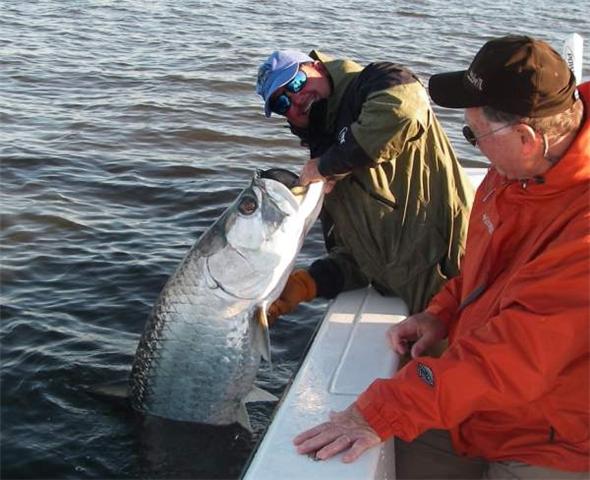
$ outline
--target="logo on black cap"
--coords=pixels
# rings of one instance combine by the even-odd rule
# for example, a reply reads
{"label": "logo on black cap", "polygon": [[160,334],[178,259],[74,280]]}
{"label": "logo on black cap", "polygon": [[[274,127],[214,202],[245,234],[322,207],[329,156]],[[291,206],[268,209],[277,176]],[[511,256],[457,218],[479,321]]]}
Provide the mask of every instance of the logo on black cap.
{"label": "logo on black cap", "polygon": [[476,89],[480,91],[484,90],[483,89],[483,79],[477,75],[471,70],[469,70],[466,75],[466,78],[471,85]]}

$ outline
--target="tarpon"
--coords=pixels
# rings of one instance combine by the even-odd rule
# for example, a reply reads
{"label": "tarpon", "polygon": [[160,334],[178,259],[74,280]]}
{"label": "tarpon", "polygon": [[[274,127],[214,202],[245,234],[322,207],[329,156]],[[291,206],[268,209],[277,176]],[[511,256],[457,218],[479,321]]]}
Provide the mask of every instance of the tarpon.
{"label": "tarpon", "polygon": [[197,240],[163,288],[154,306],[138,345],[131,372],[129,387],[131,403],[135,410],[170,419],[219,425],[237,422],[250,428],[245,403],[251,400],[269,399],[269,395],[253,386],[261,356],[270,361],[270,348],[266,310],[282,291],[306,235],[318,215],[323,196],[323,183],[315,183],[304,189],[300,187],[288,188],[285,183],[295,184],[297,176],[280,169],[273,169],[266,172],[257,172],[249,185],[215,223]]}

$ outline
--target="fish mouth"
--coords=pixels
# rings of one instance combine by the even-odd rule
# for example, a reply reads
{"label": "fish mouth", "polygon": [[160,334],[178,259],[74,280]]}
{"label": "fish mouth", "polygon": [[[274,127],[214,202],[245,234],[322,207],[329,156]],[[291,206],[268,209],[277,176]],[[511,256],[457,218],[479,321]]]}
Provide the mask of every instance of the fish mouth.
{"label": "fish mouth", "polygon": [[280,168],[273,168],[265,170],[257,170],[256,175],[256,179],[262,179],[273,180],[286,187],[290,192],[292,196],[290,200],[295,202],[297,204],[301,204],[308,190],[308,186],[301,186],[299,183],[299,176],[288,170]]}
{"label": "fish mouth", "polygon": [[299,184],[299,176],[289,170],[278,168],[272,168],[270,169],[257,171],[258,178],[262,178],[274,180],[282,184],[288,188],[295,197],[303,197],[308,190],[308,186],[303,186]]}
{"label": "fish mouth", "polygon": [[273,168],[265,170],[258,170],[257,173],[258,178],[262,178],[269,179],[277,181],[281,183],[291,190],[299,184],[299,176],[292,172],[288,170],[280,168]]}

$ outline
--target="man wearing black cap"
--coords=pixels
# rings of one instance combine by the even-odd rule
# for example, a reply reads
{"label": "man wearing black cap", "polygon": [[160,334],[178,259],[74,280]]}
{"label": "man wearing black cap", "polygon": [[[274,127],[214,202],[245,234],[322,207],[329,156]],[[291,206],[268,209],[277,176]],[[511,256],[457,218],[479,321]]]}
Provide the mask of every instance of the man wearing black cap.
{"label": "man wearing black cap", "polygon": [[300,178],[302,185],[315,181],[327,181],[333,189],[325,198],[322,219],[330,254],[313,263],[309,268],[293,271],[281,296],[269,309],[269,320],[291,311],[302,301],[308,301],[316,297],[333,298],[342,291],[372,284],[380,293],[402,297],[412,313],[421,311],[446,279],[456,275],[463,251],[472,196],[472,188],[458,161],[447,137],[431,109],[426,91],[416,76],[407,68],[388,62],[374,63],[364,67],[351,60],[335,60],[315,50],[309,55],[293,50],[274,51],[259,68],[257,90],[263,99],[266,117],[274,113],[286,117],[292,131],[309,149],[311,158],[303,168]]}
{"label": "man wearing black cap", "polygon": [[[411,351],[413,359],[391,379],[376,380],[347,410],[333,415],[331,421],[301,434],[295,440],[299,452],[326,458],[346,449],[344,461],[354,461],[364,450],[388,438],[396,437],[397,475],[401,478],[588,478],[590,455],[590,120],[590,82],[577,87],[566,63],[547,43],[522,36],[509,36],[486,42],[466,71],[434,75],[428,83],[432,99],[442,106],[465,109],[464,136],[487,156],[492,166],[478,189],[471,214],[466,250],[459,275],[445,284],[423,312],[411,316],[390,330],[389,338],[396,353],[405,353],[408,342],[416,341]],[[426,347],[442,337],[448,337],[449,347],[440,358],[419,357]]]}

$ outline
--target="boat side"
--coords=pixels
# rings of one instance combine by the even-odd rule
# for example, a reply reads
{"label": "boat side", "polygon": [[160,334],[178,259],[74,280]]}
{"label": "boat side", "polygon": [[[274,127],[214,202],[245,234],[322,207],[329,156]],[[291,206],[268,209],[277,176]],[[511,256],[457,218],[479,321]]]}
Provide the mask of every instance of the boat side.
{"label": "boat side", "polygon": [[400,360],[388,345],[385,333],[390,326],[406,318],[407,308],[401,299],[394,297],[385,297],[370,288],[341,293],[331,305],[308,353],[276,413],[243,478],[247,480],[319,478],[326,479],[392,478],[390,462],[384,463],[386,459],[393,458],[393,441],[389,441],[377,448],[372,449],[352,464],[345,464],[338,460],[317,461],[297,453],[293,444],[293,438],[299,433],[326,420],[330,411],[345,409],[376,378],[390,377],[397,369]]}

